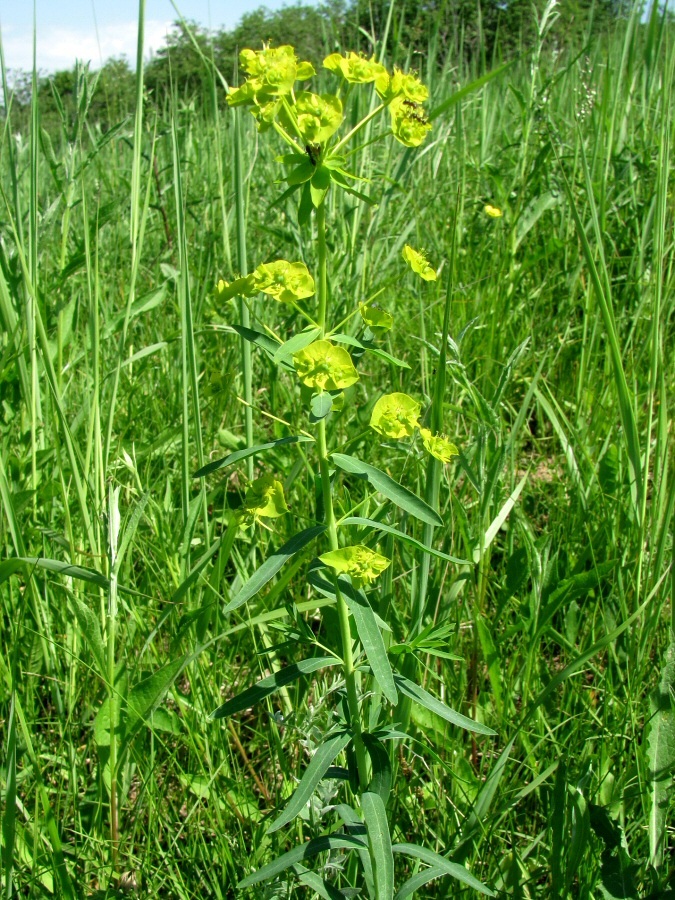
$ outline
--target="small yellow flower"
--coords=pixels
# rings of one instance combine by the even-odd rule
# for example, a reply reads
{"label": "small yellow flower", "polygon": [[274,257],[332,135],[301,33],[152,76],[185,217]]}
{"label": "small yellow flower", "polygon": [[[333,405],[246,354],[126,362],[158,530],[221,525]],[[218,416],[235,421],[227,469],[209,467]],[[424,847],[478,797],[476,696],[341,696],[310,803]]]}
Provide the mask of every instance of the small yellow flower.
{"label": "small yellow flower", "polygon": [[503,216],[503,212],[500,208],[493,206],[487,203],[484,208],[484,212],[491,218],[499,218]]}
{"label": "small yellow flower", "polygon": [[336,74],[342,75],[348,82],[361,84],[374,82],[377,78],[387,74],[385,67],[375,61],[374,56],[369,59],[352,52],[345,56],[335,52],[324,59],[324,67]]}
{"label": "small yellow flower", "polygon": [[365,583],[369,583],[375,580],[392,563],[389,559],[363,545],[354,545],[325,553],[319,557],[320,561],[340,574],[344,573],[350,575],[354,587],[359,588]]}
{"label": "small yellow flower", "polygon": [[436,280],[437,276],[435,271],[429,262],[424,251],[418,251],[406,244],[403,249],[402,254],[405,261],[409,264],[413,271],[426,281],[432,281]]}
{"label": "small yellow flower", "polygon": [[252,276],[255,290],[265,293],[282,302],[292,302],[312,296],[315,292],[314,281],[305,264],[301,262],[292,263],[284,260],[278,260],[270,263],[258,265]]}
{"label": "small yellow flower", "polygon": [[459,451],[456,446],[443,435],[433,435],[429,429],[424,428],[420,428],[420,434],[422,438],[425,449],[434,457],[444,463],[449,463],[453,456],[457,456]]}
{"label": "small yellow flower", "polygon": [[318,340],[293,355],[293,362],[300,379],[306,386],[323,391],[343,390],[358,381],[359,376],[355,368],[350,355],[344,348],[337,346],[326,340]]}
{"label": "small yellow flower", "polygon": [[242,507],[242,513],[257,518],[277,518],[288,511],[282,484],[271,475],[263,475],[252,482],[246,492]]}
{"label": "small yellow flower", "polygon": [[405,393],[394,392],[379,398],[373,409],[369,426],[378,433],[391,439],[398,440],[412,435],[414,428],[418,426],[421,404]]}

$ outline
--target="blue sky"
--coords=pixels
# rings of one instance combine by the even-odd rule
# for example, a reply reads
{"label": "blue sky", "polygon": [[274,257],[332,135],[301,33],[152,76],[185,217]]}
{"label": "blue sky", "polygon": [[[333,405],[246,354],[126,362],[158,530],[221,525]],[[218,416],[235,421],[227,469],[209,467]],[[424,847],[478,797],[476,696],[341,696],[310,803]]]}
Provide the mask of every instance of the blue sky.
{"label": "blue sky", "polygon": [[[138,4],[137,0],[36,0],[37,16],[37,69],[48,72],[71,67],[78,58],[97,66],[111,56],[127,55],[132,61],[135,56]],[[33,4],[30,0],[0,0],[0,24],[6,63],[9,69],[32,69],[32,54]],[[283,0],[176,0],[176,5],[183,16],[210,28],[232,27],[244,13],[263,5],[273,10],[284,5]],[[171,24],[178,16],[170,0],[146,0],[146,16],[145,39],[146,55],[160,47]]]}

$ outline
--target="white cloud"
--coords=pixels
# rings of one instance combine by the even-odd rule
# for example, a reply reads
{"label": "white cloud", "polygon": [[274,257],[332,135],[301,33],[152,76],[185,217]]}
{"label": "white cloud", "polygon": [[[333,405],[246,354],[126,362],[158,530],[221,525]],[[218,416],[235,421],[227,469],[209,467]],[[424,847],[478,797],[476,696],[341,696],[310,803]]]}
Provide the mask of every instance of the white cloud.
{"label": "white cloud", "polygon": [[[91,63],[93,68],[97,68],[110,57],[126,56],[133,66],[136,57],[137,35],[137,21],[108,24],[100,27],[97,35],[93,27],[72,28],[57,26],[38,26],[37,41],[37,68],[41,73],[71,68],[77,59]],[[3,29],[3,41],[6,65],[10,69],[32,71],[32,30]],[[147,20],[145,24],[144,46],[146,59],[151,51],[156,52],[165,42],[166,36],[171,27],[171,21]]]}

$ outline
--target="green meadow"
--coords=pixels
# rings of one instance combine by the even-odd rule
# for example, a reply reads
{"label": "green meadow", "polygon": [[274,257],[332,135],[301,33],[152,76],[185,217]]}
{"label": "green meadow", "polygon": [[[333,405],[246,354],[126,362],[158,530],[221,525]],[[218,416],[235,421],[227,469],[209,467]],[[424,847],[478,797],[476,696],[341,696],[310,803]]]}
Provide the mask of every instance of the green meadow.
{"label": "green meadow", "polygon": [[[556,4],[525,11],[528,31],[471,31],[476,52],[462,53],[463,32],[442,41],[441,8],[409,42],[403,0],[372,19],[374,30],[336,30],[325,12],[324,53],[365,52],[360,64],[417,73],[420,82],[352,82],[353,70],[321,67],[301,88],[324,96],[317,141],[309,138],[299,89],[265,85],[266,73],[223,67],[187,23],[182,44],[196,59],[197,82],[170,81],[161,95],[146,84],[142,48],[124,101],[102,92],[95,73],[77,68],[66,99],[28,76],[18,96],[4,67],[0,157],[0,763],[3,898],[446,898],[483,896],[599,900],[675,898],[674,331],[673,28],[668,12],[623,9],[594,28],[592,7],[565,26]],[[249,79],[248,105],[228,106],[227,91]],[[264,268],[278,259],[303,264],[290,288],[289,270]],[[425,252],[416,272],[405,246]]]}

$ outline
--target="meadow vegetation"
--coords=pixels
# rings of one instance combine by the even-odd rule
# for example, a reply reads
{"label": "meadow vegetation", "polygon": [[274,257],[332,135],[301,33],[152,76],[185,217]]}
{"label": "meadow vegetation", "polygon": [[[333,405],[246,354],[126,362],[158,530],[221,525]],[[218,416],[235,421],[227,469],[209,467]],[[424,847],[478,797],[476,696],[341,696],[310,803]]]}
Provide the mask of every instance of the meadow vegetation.
{"label": "meadow vegetation", "polygon": [[[184,22],[179,33],[197,74],[149,88],[141,52],[122,94],[101,95],[94,72],[76,68],[65,100],[33,73],[14,100],[3,65],[4,112],[0,162],[0,507],[2,887],[4,897],[419,897],[674,898],[675,610],[673,431],[673,31],[667,12],[549,4],[485,33],[479,15],[452,18],[448,5],[419,4],[423,17],[392,1],[366,19],[336,6],[317,12],[321,40],[291,65],[295,92],[267,84],[254,52],[235,77],[204,33]],[[298,846],[312,847],[313,859],[284,856]],[[395,66],[418,77],[396,82]],[[322,94],[321,108],[300,90]]]}

